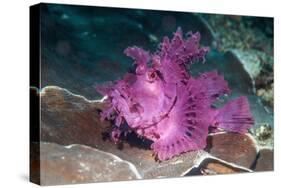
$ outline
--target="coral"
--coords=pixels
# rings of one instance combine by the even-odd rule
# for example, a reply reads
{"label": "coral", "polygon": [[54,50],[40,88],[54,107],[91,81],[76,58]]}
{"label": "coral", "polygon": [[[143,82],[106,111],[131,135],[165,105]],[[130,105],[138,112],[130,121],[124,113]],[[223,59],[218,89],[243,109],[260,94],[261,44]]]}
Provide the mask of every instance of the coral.
{"label": "coral", "polygon": [[113,83],[101,85],[97,88],[100,93],[108,97],[105,101],[107,108],[102,111],[101,118],[106,119],[114,120],[115,124],[111,135],[114,141],[118,142],[122,134],[132,131],[142,137],[153,141],[151,148],[159,160],[166,160],[171,158],[176,155],[189,151],[203,149],[206,145],[206,139],[210,129],[217,130],[223,130],[240,133],[245,133],[253,124],[253,118],[251,114],[249,104],[246,97],[240,97],[229,102],[224,106],[220,108],[213,107],[213,103],[222,95],[231,93],[227,83],[221,75],[216,71],[206,72],[201,74],[196,78],[191,75],[189,71],[191,64],[196,62],[205,61],[205,57],[210,48],[206,47],[200,47],[199,43],[200,39],[200,33],[188,33],[186,39],[183,35],[182,31],[179,27],[171,40],[167,37],[164,37],[163,42],[159,45],[159,49],[153,54],[138,47],[130,47],[125,50],[125,54],[134,59],[134,64],[136,68],[134,73],[127,73],[124,78]]}

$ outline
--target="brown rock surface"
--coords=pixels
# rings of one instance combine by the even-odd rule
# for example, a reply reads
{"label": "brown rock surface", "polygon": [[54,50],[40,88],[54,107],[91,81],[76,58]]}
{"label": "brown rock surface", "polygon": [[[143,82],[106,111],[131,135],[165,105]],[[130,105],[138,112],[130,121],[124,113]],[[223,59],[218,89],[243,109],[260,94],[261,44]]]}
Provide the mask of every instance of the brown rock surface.
{"label": "brown rock surface", "polygon": [[274,163],[273,165],[274,158],[274,154],[273,150],[269,149],[261,149],[259,153],[259,156],[256,162],[256,165],[254,169],[256,171],[270,171],[274,170]]}
{"label": "brown rock surface", "polygon": [[200,164],[199,166],[191,170],[187,175],[211,175],[224,174],[228,174],[245,172],[249,172],[250,170],[245,169],[238,166],[235,166],[232,164],[212,158],[210,158],[206,157]]}
{"label": "brown rock surface", "polygon": [[106,181],[117,181],[124,180],[139,179],[140,177],[134,166],[127,162],[109,153],[104,152],[93,148],[81,145],[62,146],[57,144],[51,143],[41,143],[40,146],[41,156],[40,154],[41,170],[41,185],[52,185],[61,184],[80,183],[84,183]]}
{"label": "brown rock surface", "polygon": [[220,133],[218,134],[210,135],[208,138],[208,146],[206,147],[206,151],[207,151],[212,155],[228,162],[234,163],[238,165],[243,166],[247,168],[250,168],[253,164],[256,158],[257,154],[257,149],[255,144],[253,140],[250,136],[246,134],[226,133]]}

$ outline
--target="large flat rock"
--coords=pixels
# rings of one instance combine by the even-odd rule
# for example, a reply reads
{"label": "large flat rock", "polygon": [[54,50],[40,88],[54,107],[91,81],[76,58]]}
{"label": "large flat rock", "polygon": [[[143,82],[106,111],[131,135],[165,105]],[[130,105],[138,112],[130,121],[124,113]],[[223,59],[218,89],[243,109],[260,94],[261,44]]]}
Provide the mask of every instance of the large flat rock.
{"label": "large flat rock", "polygon": [[127,162],[112,154],[108,153],[89,147],[81,145],[62,146],[57,144],[51,143],[40,143],[40,149],[41,185],[53,185],[62,184],[81,183],[85,183],[105,181],[118,181],[125,180],[140,179],[140,176],[135,168],[131,163]]}

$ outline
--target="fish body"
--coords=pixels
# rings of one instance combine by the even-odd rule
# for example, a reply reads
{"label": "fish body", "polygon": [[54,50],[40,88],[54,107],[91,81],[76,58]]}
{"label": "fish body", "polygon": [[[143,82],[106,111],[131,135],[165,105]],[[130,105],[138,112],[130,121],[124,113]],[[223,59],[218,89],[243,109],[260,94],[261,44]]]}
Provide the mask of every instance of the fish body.
{"label": "fish body", "polygon": [[228,102],[225,106],[218,108],[213,107],[213,104],[220,96],[231,93],[227,83],[224,79],[216,70],[209,72],[202,73],[197,77],[190,76],[189,67],[194,62],[204,61],[209,48],[199,46],[200,37],[200,33],[188,33],[186,40],[183,36],[182,31],[179,27],[171,40],[165,36],[156,53],[152,54],[138,47],[129,47],[124,51],[127,56],[133,58],[136,69],[133,73],[127,73],[123,78],[109,85],[99,87],[99,91],[104,95],[108,96],[106,100],[107,108],[101,114],[102,119],[115,119],[115,124],[112,133],[112,139],[117,142],[124,131],[123,126],[128,126],[130,131],[134,132],[141,137],[148,139],[152,141],[151,148],[160,161],[169,159],[175,156],[188,151],[203,149],[206,145],[206,141],[210,128],[214,130],[222,130],[240,133],[245,133],[254,123],[247,98],[243,96]]}

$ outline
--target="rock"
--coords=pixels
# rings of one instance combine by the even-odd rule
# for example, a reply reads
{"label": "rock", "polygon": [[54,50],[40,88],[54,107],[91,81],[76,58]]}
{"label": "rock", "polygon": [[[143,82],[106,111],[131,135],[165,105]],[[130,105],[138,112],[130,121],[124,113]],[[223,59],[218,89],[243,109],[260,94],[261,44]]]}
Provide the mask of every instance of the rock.
{"label": "rock", "polygon": [[202,170],[203,174],[207,175],[211,174],[209,175],[218,174],[229,174],[234,173],[241,172],[241,170],[236,169],[222,163],[216,162],[209,162],[207,163],[202,165]]}
{"label": "rock", "polygon": [[238,49],[234,49],[233,48],[232,53],[234,53],[240,61],[244,67],[245,69],[253,80],[260,74],[262,67],[258,54],[257,56],[255,53],[250,50],[247,51]]}
{"label": "rock", "polygon": [[156,161],[151,150],[149,149],[150,143],[142,140],[131,134],[127,138],[122,144],[117,145],[106,138],[106,133],[110,126],[110,122],[100,122],[99,109],[102,109],[102,103],[90,101],[80,96],[71,93],[64,89],[57,87],[45,87],[40,94],[41,100],[41,139],[45,142],[52,142],[63,145],[79,144],[86,145],[117,156],[124,160],[131,162],[139,171],[142,177],[146,178],[167,177],[177,177],[185,174],[194,164],[200,153],[200,151],[189,152],[167,161],[161,162]]}
{"label": "rock", "polygon": [[254,171],[270,171],[274,170],[273,162],[274,160],[274,154],[273,150],[269,149],[261,149],[259,153],[259,156],[256,162],[256,167],[255,165]]}
{"label": "rock", "polygon": [[212,155],[223,160],[248,168],[250,168],[253,164],[256,158],[258,151],[257,152],[257,147],[252,137],[251,137],[247,134],[225,133],[220,133],[211,135],[207,138],[208,140],[206,150],[207,151]]}
{"label": "rock", "polygon": [[[107,121],[101,122],[99,112],[103,107],[103,103],[96,101],[91,101],[81,96],[70,93],[68,90],[57,87],[46,87],[40,92],[41,102],[41,139],[45,142],[51,142],[66,146],[74,144],[79,144],[89,146],[98,150],[109,153],[129,162],[134,165],[142,178],[176,177],[185,175],[196,166],[200,165],[200,158],[205,151],[196,151],[186,153],[167,161],[160,162],[155,160],[153,153],[150,149],[151,142],[137,138],[135,134],[130,134],[124,139],[122,143],[116,145],[111,140],[107,139],[108,130],[110,129],[111,123]],[[257,149],[255,143],[250,135],[246,134],[223,133],[212,134],[208,137],[206,151],[212,155],[227,162],[226,164],[219,162],[208,162],[207,165],[202,163],[202,169],[207,169],[204,173],[210,173],[214,172],[218,174],[225,173],[240,172],[241,170],[238,166],[249,168],[253,165],[257,154]],[[228,163],[237,165],[230,168]]]}
{"label": "rock", "polygon": [[197,159],[200,157],[201,153],[200,151],[196,151],[192,152],[189,152],[185,153],[166,161],[160,162],[156,162],[150,159],[148,160],[142,160],[144,169],[142,171],[144,175],[144,178],[149,178],[149,179],[153,178],[170,177],[176,177],[183,176],[192,169],[195,164],[197,163]]}
{"label": "rock", "polygon": [[103,141],[103,134],[110,125],[109,121],[101,123],[98,110],[100,109],[102,104],[97,102],[92,102],[87,100],[81,96],[76,96],[72,94],[66,90],[58,87],[48,87],[44,88],[40,94],[41,100],[41,141],[54,142],[62,145],[79,144],[87,145],[93,147],[106,148]]}
{"label": "rock", "polygon": [[93,148],[81,145],[62,146],[57,144],[51,143],[40,143],[40,149],[41,185],[53,185],[62,184],[81,183],[85,183],[105,181],[115,181],[126,180],[139,179],[140,176],[135,168],[132,164],[128,162],[123,160],[116,156]]}
{"label": "rock", "polygon": [[211,175],[224,174],[228,174],[245,172],[249,172],[250,170],[245,169],[238,166],[236,166],[230,163],[223,162],[223,161],[212,158],[206,157],[200,164],[199,166],[191,170],[187,175]]}

